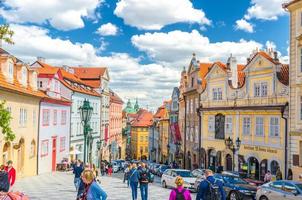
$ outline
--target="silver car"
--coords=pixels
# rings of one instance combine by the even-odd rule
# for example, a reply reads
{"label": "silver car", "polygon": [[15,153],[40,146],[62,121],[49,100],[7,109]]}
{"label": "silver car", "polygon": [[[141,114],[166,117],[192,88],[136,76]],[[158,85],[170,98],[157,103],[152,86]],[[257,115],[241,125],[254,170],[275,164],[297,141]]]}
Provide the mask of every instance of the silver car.
{"label": "silver car", "polygon": [[267,183],[261,186],[259,186],[256,195],[256,199],[259,200],[281,200],[285,199],[290,200],[302,200],[302,182],[292,181],[280,180],[282,181],[276,181]]}

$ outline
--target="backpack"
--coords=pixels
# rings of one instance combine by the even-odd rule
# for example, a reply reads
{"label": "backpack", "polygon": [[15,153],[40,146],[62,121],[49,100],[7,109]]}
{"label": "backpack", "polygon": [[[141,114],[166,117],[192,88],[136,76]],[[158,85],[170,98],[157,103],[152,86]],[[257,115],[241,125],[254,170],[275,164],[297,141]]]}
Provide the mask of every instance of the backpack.
{"label": "backpack", "polygon": [[175,200],[185,200],[184,192],[186,191],[183,187],[182,191],[179,192],[177,188],[175,189],[174,190],[176,194],[176,196]]}
{"label": "backpack", "polygon": [[213,185],[210,181],[206,180],[204,180],[208,182],[208,191],[207,191],[205,199],[210,200],[221,200],[221,194],[219,188],[219,187],[216,183],[217,179],[216,181],[216,178]]}
{"label": "backpack", "polygon": [[150,180],[149,174],[147,170],[142,170],[140,174],[140,182],[143,183],[149,183],[149,178]]}

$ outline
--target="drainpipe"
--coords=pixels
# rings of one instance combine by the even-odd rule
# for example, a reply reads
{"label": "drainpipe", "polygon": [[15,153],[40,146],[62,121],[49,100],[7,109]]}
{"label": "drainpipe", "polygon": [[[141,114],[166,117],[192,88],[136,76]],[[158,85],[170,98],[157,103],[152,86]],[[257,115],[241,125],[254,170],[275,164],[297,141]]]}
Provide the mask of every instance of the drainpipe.
{"label": "drainpipe", "polygon": [[73,106],[72,98],[74,94],[74,92],[72,92],[71,97],[70,99],[72,103],[71,102],[70,110],[70,114],[69,119],[70,117],[69,125],[70,123],[69,127],[70,125],[69,130],[69,146],[68,144],[69,151],[70,153],[71,141],[71,133],[72,135],[71,130],[71,124],[72,116],[71,118],[72,114],[72,104]]}
{"label": "drainpipe", "polygon": [[186,96],[184,96],[185,106],[185,114],[184,121],[185,119],[184,124],[184,136],[183,140],[184,142],[184,146],[183,161],[183,168],[186,169],[186,158],[185,160],[186,156],[185,157],[186,153],[186,137],[187,139],[186,135],[186,131],[187,129],[186,125],[187,111],[187,107]]}
{"label": "drainpipe", "polygon": [[199,127],[197,128],[199,128],[198,133],[199,137],[198,135],[198,154],[199,168],[201,168],[201,112],[200,107],[201,109],[200,100],[200,93],[199,95],[198,102],[198,106],[197,111],[199,122],[198,120]]}
{"label": "drainpipe", "polygon": [[285,148],[284,161],[284,179],[287,179],[288,165],[288,111],[289,113],[288,109],[288,105],[289,107],[288,101],[284,106],[281,111],[282,113],[282,117],[285,121],[285,146],[284,150]]}
{"label": "drainpipe", "polygon": [[38,117],[38,127],[37,142],[37,160],[36,164],[37,162],[36,166],[37,164],[36,169],[36,173],[38,176],[39,172],[39,149],[40,141],[39,143],[40,136],[39,138],[40,134],[40,116],[41,106],[42,100],[41,98],[39,102]]}

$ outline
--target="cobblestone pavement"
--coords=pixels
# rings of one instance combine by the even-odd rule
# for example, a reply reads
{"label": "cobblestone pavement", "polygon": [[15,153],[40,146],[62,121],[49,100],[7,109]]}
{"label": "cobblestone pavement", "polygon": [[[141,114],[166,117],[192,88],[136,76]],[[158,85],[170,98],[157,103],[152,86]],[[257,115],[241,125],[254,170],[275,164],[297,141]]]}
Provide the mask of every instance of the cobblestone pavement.
{"label": "cobblestone pavement", "polygon": [[[57,172],[50,174],[45,174],[33,177],[25,178],[17,181],[13,189],[15,191],[22,191],[30,197],[30,200],[75,200],[76,196],[75,189],[73,185],[73,177],[72,173]],[[108,196],[108,200],[131,200],[131,192],[130,188],[127,188],[125,184],[122,183],[121,179],[114,177],[108,177],[104,176],[106,177],[101,177],[101,187],[107,192]],[[163,200],[168,199],[170,191],[171,190],[162,188],[159,184],[150,184],[149,191],[149,200]],[[140,193],[138,188],[138,199],[140,200]],[[195,199],[195,193],[191,196]]]}

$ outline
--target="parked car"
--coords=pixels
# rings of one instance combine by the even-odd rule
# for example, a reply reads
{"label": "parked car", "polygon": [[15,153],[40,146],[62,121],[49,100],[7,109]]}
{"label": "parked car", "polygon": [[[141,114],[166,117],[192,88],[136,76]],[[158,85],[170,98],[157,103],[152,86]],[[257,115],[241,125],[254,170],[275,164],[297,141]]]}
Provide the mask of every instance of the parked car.
{"label": "parked car", "polygon": [[201,181],[205,179],[205,174],[204,176],[205,169],[196,169],[192,171],[192,174],[195,178],[196,176],[195,184],[194,182],[194,187],[195,191],[198,191],[199,187]]}
{"label": "parked car", "polygon": [[269,199],[277,200],[281,200],[285,199],[292,200],[302,200],[302,184],[301,182],[293,181],[281,180],[283,181],[278,181],[270,182],[258,187],[256,198],[258,200],[271,200]]}
{"label": "parked car", "polygon": [[214,174],[214,177],[217,179],[221,180],[224,184],[224,189],[229,200],[247,200],[251,199],[251,200],[255,199],[257,187],[248,183],[248,182],[237,176],[228,175],[224,174]]}
{"label": "parked car", "polygon": [[159,169],[161,165],[159,164],[155,164],[153,167],[151,172],[156,175],[158,174]]}
{"label": "parked car", "polygon": [[239,172],[229,171],[223,171],[222,174],[236,176],[241,178],[247,182],[252,185],[259,186],[263,184],[265,182],[258,180],[256,180],[249,178],[246,177],[246,174],[240,174]]}
{"label": "parked car", "polygon": [[117,162],[113,161],[111,163],[113,171],[113,173],[117,173],[119,170],[119,164]]}
{"label": "parked car", "polygon": [[160,178],[161,177],[165,170],[170,169],[172,168],[168,165],[162,165],[158,168],[157,173],[157,174]]}
{"label": "parked car", "polygon": [[177,176],[181,176],[184,180],[184,188],[186,188],[192,191],[194,191],[194,185],[196,177],[193,176],[191,172],[192,171],[181,169],[167,169],[163,174],[161,178],[161,181],[162,187],[166,188],[169,187],[175,188],[176,187],[175,182],[175,180]]}

